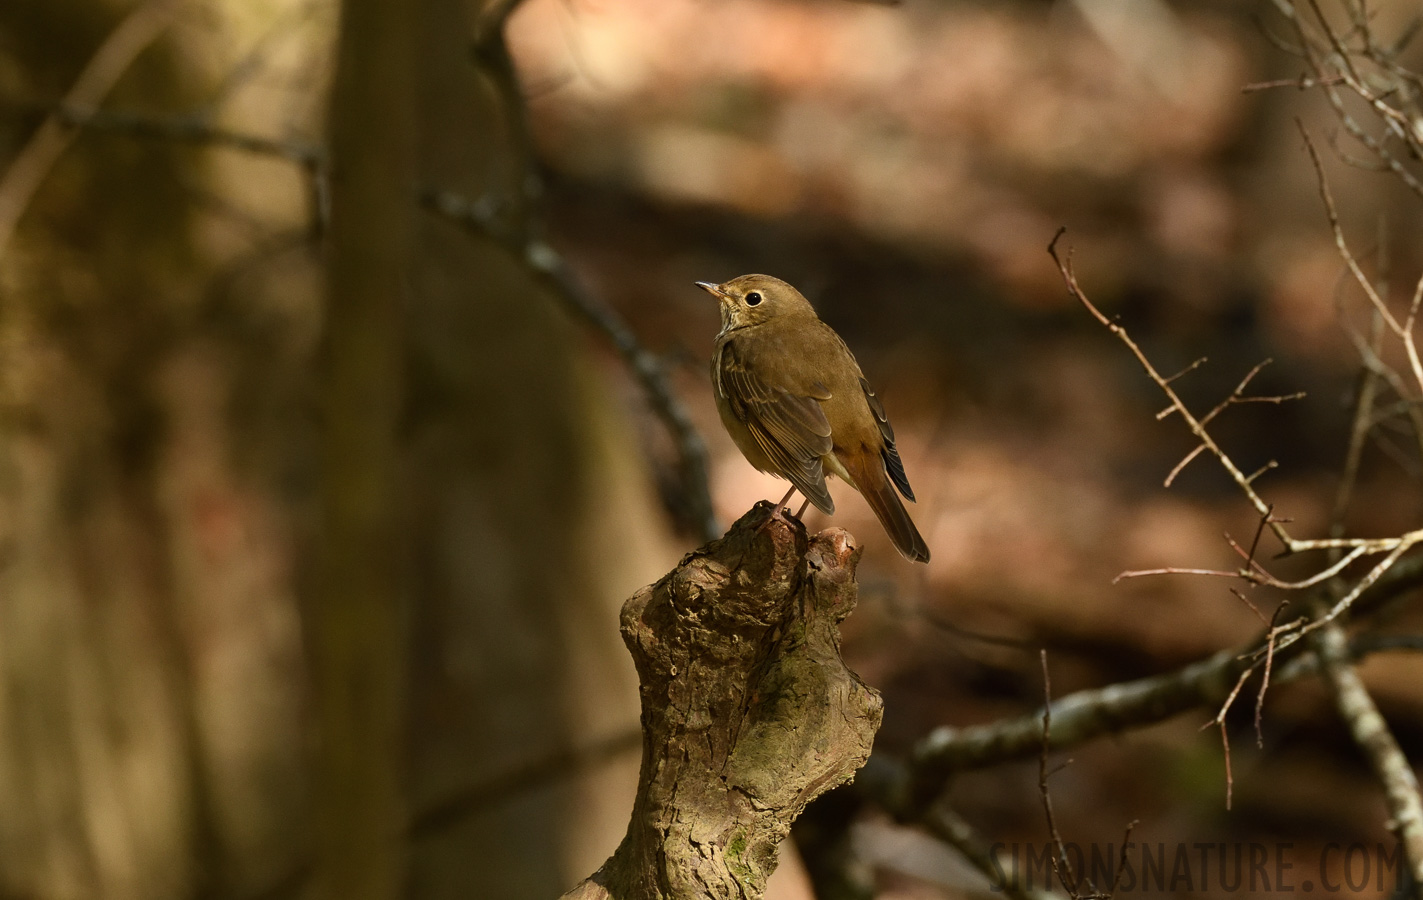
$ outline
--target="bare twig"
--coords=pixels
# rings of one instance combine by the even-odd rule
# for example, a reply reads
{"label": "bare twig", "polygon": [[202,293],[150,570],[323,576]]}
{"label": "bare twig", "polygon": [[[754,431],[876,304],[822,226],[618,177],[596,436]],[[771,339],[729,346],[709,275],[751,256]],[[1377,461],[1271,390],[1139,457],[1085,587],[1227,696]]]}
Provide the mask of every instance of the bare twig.
{"label": "bare twig", "polygon": [[1126,579],[1153,575],[1176,574],[1235,578],[1242,577],[1242,570],[1216,570],[1200,568],[1176,567],[1160,567],[1151,569],[1123,571],[1113,578],[1113,584]]}
{"label": "bare twig", "polygon": [[1229,711],[1247,680],[1253,672],[1253,667],[1246,667],[1239,675],[1234,686],[1228,694],[1219,708],[1215,717],[1203,725],[1201,731],[1213,725],[1217,726],[1221,737],[1225,770],[1226,796],[1225,805],[1227,810],[1231,810],[1233,795],[1233,782],[1232,759],[1226,719]]}
{"label": "bare twig", "polygon": [[923,826],[933,835],[956,849],[971,864],[987,877],[996,890],[1012,900],[1049,900],[1053,895],[1047,891],[1031,891],[1024,888],[1015,877],[1008,877],[995,856],[991,845],[979,835],[972,825],[946,803],[941,801],[934,804],[922,819]]}
{"label": "bare twig", "polygon": [[1281,614],[1287,606],[1287,602],[1281,604],[1276,610],[1270,622],[1271,627],[1266,639],[1266,656],[1260,686],[1257,692],[1254,716],[1254,725],[1256,737],[1257,747],[1263,749],[1264,745],[1263,736],[1263,711],[1266,696],[1271,683],[1276,646],[1274,638],[1278,628],[1278,620]]}
{"label": "bare twig", "polygon": [[304,169],[311,210],[311,230],[318,235],[325,232],[329,219],[329,187],[324,147],[298,139],[278,139],[229,130],[212,125],[206,115],[172,116],[157,116],[126,111],[85,108],[66,104],[55,108],[54,115],[66,126],[111,132],[137,137],[217,147],[290,161]]}
{"label": "bare twig", "polygon": [[[1268,639],[1268,634],[1243,647],[1223,650],[1172,672],[1071,694],[1052,702],[1051,746],[1058,752],[1104,735],[1153,724],[1192,709],[1218,707],[1231,692],[1243,673],[1253,668]],[[991,723],[960,728],[942,727],[929,734],[915,747],[905,785],[884,789],[885,798],[903,790],[905,794],[890,807],[912,818],[936,797],[952,774],[1034,756],[1041,751],[1042,713],[1036,712]],[[1354,613],[1361,616],[1403,593],[1423,585],[1423,556],[1400,561],[1359,597]],[[1278,685],[1310,673],[1310,666],[1301,664],[1303,645],[1286,646],[1282,640],[1275,648],[1273,682]],[[1399,648],[1385,643],[1360,642],[1359,654]]]}
{"label": "bare twig", "polygon": [[218,147],[293,162],[305,171],[310,208],[310,229],[313,235],[323,235],[330,221],[330,186],[326,168],[326,150],[319,145],[293,138],[271,138],[217,127],[204,115],[151,115],[119,110],[94,110],[73,105],[61,105],[53,111],[64,124],[93,131],[108,131],[133,137]]}
{"label": "bare twig", "polygon": [[[1113,579],[1113,583],[1126,579],[1153,575],[1174,574],[1238,578],[1254,584],[1273,587],[1284,590],[1301,590],[1320,584],[1341,572],[1358,559],[1371,552],[1379,552],[1369,545],[1353,545],[1348,554],[1338,557],[1333,564],[1309,577],[1293,582],[1278,579],[1266,570],[1253,556],[1260,536],[1257,531],[1256,541],[1248,552],[1227,534],[1224,539],[1246,562],[1245,567],[1237,570],[1224,570],[1182,567],[1163,567],[1141,570],[1128,570],[1120,573]],[[1261,518],[1261,526],[1274,521],[1282,521],[1267,515]],[[1332,548],[1336,551],[1350,545],[1340,539]]]}
{"label": "bare twig", "polygon": [[539,238],[538,227],[540,223],[535,208],[542,195],[543,183],[539,170],[523,87],[506,39],[506,25],[523,0],[490,0],[476,22],[471,46],[472,58],[497,95],[505,124],[505,137],[511,148],[509,159],[516,169],[511,175],[512,195],[518,199],[508,211],[527,242]]}
{"label": "bare twig", "polygon": [[[1242,393],[1260,366],[1249,372],[1227,401],[1200,419],[1190,412],[1169,381],[1161,375],[1123,326],[1105,316],[1087,297],[1076,280],[1070,253],[1062,257],[1056,248],[1065,229],[1059,229],[1048,248],[1070,292],[1092,316],[1128,348],[1151,379],[1168,398],[1171,410],[1179,414],[1201,446],[1215,457],[1260,516],[1261,520],[1284,546],[1286,554],[1304,551],[1348,548],[1354,551],[1322,572],[1298,582],[1284,582],[1274,578],[1253,560],[1254,547],[1245,557],[1248,565],[1236,575],[1248,581],[1295,591],[1319,584],[1365,555],[1386,554],[1321,618],[1307,624],[1296,622],[1271,630],[1272,649],[1284,649],[1307,633],[1347,611],[1357,598],[1423,539],[1423,529],[1394,537],[1374,539],[1331,538],[1311,540],[1294,539],[1284,527],[1286,520],[1273,515],[1273,508],[1253,488],[1253,476],[1246,476],[1208,431],[1209,420]],[[1321,175],[1320,184],[1339,247],[1361,287],[1368,293],[1380,318],[1403,339],[1413,361],[1418,384],[1423,388],[1423,365],[1419,364],[1410,331],[1397,321],[1347,249],[1317,156],[1310,143],[1310,152]],[[1221,574],[1214,570],[1195,570],[1200,574]],[[1152,572],[1181,572],[1186,570],[1170,568]],[[1421,287],[1414,308],[1423,300]]]}
{"label": "bare twig", "polygon": [[1343,83],[1343,78],[1338,76],[1320,79],[1305,75],[1302,75],[1294,79],[1281,79],[1250,83],[1242,87],[1241,93],[1250,93],[1272,89],[1293,87],[1299,90],[1305,90],[1324,85],[1335,85]]}
{"label": "bare twig", "polygon": [[1271,624],[1269,619],[1265,617],[1258,607],[1247,598],[1242,592],[1233,587],[1228,590],[1258,617],[1261,621],[1267,627]]}
{"label": "bare twig", "polygon": [[1203,443],[1198,445],[1185,456],[1168,474],[1164,481],[1163,486],[1169,488],[1174,482],[1176,478],[1185,467],[1198,456],[1207,449],[1207,445]]}
{"label": "bare twig", "polygon": [[1272,459],[1260,467],[1254,472],[1247,477],[1247,482],[1253,484],[1261,475],[1278,467],[1278,461]]}
{"label": "bare twig", "polygon": [[1423,404],[1411,398],[1409,388],[1397,371],[1382,360],[1379,344],[1381,336],[1374,336],[1371,332],[1380,332],[1383,326],[1382,319],[1373,312],[1370,338],[1366,339],[1354,329],[1340,309],[1340,320],[1362,362],[1369,372],[1386,382],[1400,400],[1381,412],[1374,418],[1381,420],[1386,417],[1401,413],[1407,417],[1417,444],[1419,456],[1423,459]]}
{"label": "bare twig", "polygon": [[[177,0],[150,0],[130,12],[108,36],[90,59],[64,98],[65,106],[95,108],[101,103],[141,51],[150,45],[170,24],[177,6]],[[58,113],[48,116],[14,159],[0,180],[0,259],[10,243],[19,220],[41,183],[73,138],[73,130],[66,128]]]}
{"label": "bare twig", "polygon": [[1040,650],[1040,660],[1044,689],[1044,705],[1041,718],[1042,732],[1039,762],[1039,791],[1053,848],[1051,863],[1055,876],[1074,900],[1079,897],[1079,879],[1066,853],[1064,843],[1056,821],[1048,782],[1050,774],[1048,765],[1051,746],[1051,684],[1046,650]]}
{"label": "bare twig", "polygon": [[[1171,383],[1195,370],[1208,361],[1208,358],[1203,356],[1195,360],[1190,364],[1181,370],[1165,379],[1167,383]],[[1157,415],[1158,420],[1163,419],[1173,411],[1173,408],[1169,407]]]}
{"label": "bare twig", "polygon": [[[1423,805],[1420,801],[1416,776],[1353,665],[1345,632],[1336,622],[1329,622],[1312,635],[1311,643],[1339,712],[1385,789],[1385,799],[1393,819],[1389,826],[1403,844],[1412,879],[1414,897],[1423,896]],[[1343,520],[1355,487],[1363,445],[1375,421],[1372,414],[1380,375],[1368,360],[1377,358],[1383,336],[1381,315],[1374,314],[1368,342],[1369,353],[1362,367],[1343,473],[1333,507],[1331,535],[1343,535]],[[1417,292],[1406,324],[1411,334],[1417,307]],[[1322,611],[1323,599],[1314,602],[1316,618]]]}
{"label": "bare twig", "polygon": [[1131,844],[1131,836],[1140,820],[1132,820],[1125,828],[1122,845],[1117,867],[1114,871],[1112,880],[1107,895],[1110,897],[1115,895],[1119,885],[1122,873],[1127,870],[1129,862],[1128,848]]}
{"label": "bare twig", "polygon": [[278,157],[311,169],[325,165],[325,151],[318,145],[297,139],[276,139],[234,131],[214,126],[203,116],[157,116],[118,110],[99,110],[64,104],[55,108],[54,114],[64,124],[71,127],[96,129],[124,133],[134,136],[225,147],[249,153]]}
{"label": "bare twig", "polygon": [[[1420,113],[1417,103],[1419,77],[1396,63],[1397,50],[1381,45],[1374,37],[1369,20],[1359,4],[1347,3],[1352,27],[1343,35],[1329,22],[1315,0],[1307,2],[1312,16],[1302,15],[1295,0],[1274,0],[1274,6],[1295,30],[1296,44],[1279,43],[1285,50],[1303,59],[1313,74],[1302,77],[1298,86],[1320,88],[1340,125],[1378,161],[1366,167],[1390,170],[1408,189],[1423,198],[1423,185],[1389,144],[1400,144],[1408,159],[1417,160],[1423,157],[1423,135],[1417,125]],[[1350,113],[1344,98],[1345,90],[1362,100],[1383,130],[1383,137],[1376,136]],[[1379,77],[1368,77],[1362,72],[1358,63],[1369,63]],[[1396,45],[1401,47],[1416,25],[1405,29]]]}
{"label": "bare twig", "polygon": [[1052,704],[1050,675],[1048,665],[1047,652],[1044,648],[1039,654],[1043,681],[1044,704],[1042,712],[1042,734],[1039,758],[1039,791],[1053,848],[1050,859],[1054,874],[1073,900],[1112,900],[1121,876],[1128,864],[1127,845],[1138,821],[1134,820],[1126,826],[1121,855],[1115,868],[1107,891],[1101,892],[1089,877],[1076,872],[1068,856],[1056,819],[1048,782],[1051,775],[1071,764],[1071,758],[1057,769],[1049,770],[1048,764],[1051,745],[1051,730]]}
{"label": "bare twig", "polygon": [[1352,276],[1385,324],[1403,343],[1415,381],[1414,390],[1423,390],[1423,364],[1420,360],[1413,334],[1413,326],[1419,302],[1423,297],[1423,281],[1415,293],[1406,322],[1400,323],[1389,308],[1384,298],[1364,272],[1348,246],[1318,153],[1302,124],[1297,123],[1316,173],[1319,189],[1338,251]]}
{"label": "bare twig", "polygon": [[500,97],[518,170],[513,179],[517,202],[506,205],[502,222],[490,203],[471,202],[447,191],[427,190],[421,195],[425,205],[493,241],[515,257],[573,313],[607,336],[641,385],[653,411],[669,431],[680,458],[682,497],[687,513],[703,542],[722,534],[710,501],[707,450],[687,411],[675,393],[660,358],[642,346],[627,324],[583,285],[564,258],[540,237],[533,208],[542,190],[522,89],[505,37],[506,25],[523,0],[492,0],[476,23],[471,47],[473,57]]}
{"label": "bare twig", "polygon": [[1423,538],[1423,530],[1406,533],[1399,538],[1397,547],[1355,584],[1355,586],[1321,616],[1314,619],[1297,632],[1287,635],[1281,642],[1280,647],[1288,646],[1310,632],[1330,622],[1334,621],[1343,613],[1361,596],[1363,592],[1399,561],[1404,554]]}
{"label": "bare twig", "polygon": [[411,840],[421,840],[436,836],[465,821],[470,816],[510,797],[516,796],[560,779],[567,779],[627,754],[641,745],[641,729],[631,729],[594,742],[558,751],[530,760],[510,770],[493,776],[478,784],[452,794],[416,813],[408,824],[406,832]]}
{"label": "bare twig", "polygon": [[1078,284],[1072,264],[1070,250],[1066,256],[1059,254],[1057,246],[1066,229],[1060,229],[1051,242],[1048,249],[1058,268],[1070,293],[1094,318],[1127,347],[1150,378],[1167,397],[1172,411],[1180,415],[1198,441],[1215,457],[1259,514],[1266,519],[1271,531],[1290,553],[1334,547],[1366,547],[1366,553],[1382,553],[1396,549],[1404,541],[1399,538],[1320,540],[1302,540],[1293,538],[1283,527],[1284,520],[1271,516],[1271,507],[1254,489],[1249,478],[1222,449],[1199,418],[1192,413],[1167,379],[1161,375],[1123,326],[1109,318],[1094,305]]}

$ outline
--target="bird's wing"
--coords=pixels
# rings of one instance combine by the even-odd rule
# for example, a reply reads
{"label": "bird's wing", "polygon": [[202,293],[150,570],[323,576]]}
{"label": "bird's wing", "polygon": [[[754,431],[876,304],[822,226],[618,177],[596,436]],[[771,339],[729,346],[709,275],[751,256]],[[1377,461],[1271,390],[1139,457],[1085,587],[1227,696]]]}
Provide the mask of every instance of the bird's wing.
{"label": "bird's wing", "polygon": [[831,427],[819,402],[831,397],[829,390],[819,381],[810,385],[806,393],[789,391],[773,384],[759,372],[754,360],[738,350],[735,341],[728,341],[720,354],[720,387],[734,415],[745,424],[761,448],[781,473],[818,508],[827,513],[833,513],[834,505],[827,488],[822,461],[832,450]]}
{"label": "bird's wing", "polygon": [[889,477],[905,498],[914,501],[915,497],[907,479],[901,459],[896,448],[893,429],[888,420],[882,404],[866,379],[860,377],[860,383],[884,441],[884,446],[881,454]]}

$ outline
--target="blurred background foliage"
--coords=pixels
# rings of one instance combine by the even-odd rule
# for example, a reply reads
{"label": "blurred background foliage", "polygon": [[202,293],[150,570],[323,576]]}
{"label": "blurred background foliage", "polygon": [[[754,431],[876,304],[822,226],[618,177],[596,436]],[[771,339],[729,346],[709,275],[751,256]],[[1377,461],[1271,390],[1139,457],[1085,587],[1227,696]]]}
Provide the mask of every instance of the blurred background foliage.
{"label": "blurred background foliage", "polygon": [[[1220,534],[1252,535],[1256,518],[1210,459],[1195,461],[1168,491],[1160,482],[1193,442],[1131,360],[1068,296],[1044,248],[1065,224],[1084,288],[1169,372],[1209,356],[1178,388],[1196,409],[1215,405],[1263,358],[1262,393],[1308,392],[1299,402],[1230,410],[1216,432],[1247,470],[1278,459],[1259,486],[1302,535],[1327,528],[1359,363],[1340,321],[1364,321],[1342,271],[1294,119],[1325,143],[1337,124],[1316,92],[1245,85],[1300,76],[1302,64],[1270,40],[1281,26],[1268,1],[909,0],[898,6],[819,0],[523,0],[507,30],[523,102],[513,106],[469,50],[480,4],[423,0],[417,186],[458,191],[531,219],[595,295],[619,311],[662,359],[712,452],[713,505],[724,523],[781,488],[746,465],[716,421],[705,373],[717,312],[691,283],[761,270],[796,283],[851,345],[893,417],[933,564],[903,564],[860,501],[844,489],[835,520],[864,543],[861,607],[845,626],[849,662],[887,697],[878,752],[903,753],[931,728],[1024,713],[1042,700],[1036,648],[1049,648],[1056,694],[1166,670],[1250,638],[1259,623],[1220,581],[1177,577],[1110,583],[1124,568],[1236,565]],[[306,888],[310,719],[301,597],[313,524],[315,375],[321,336],[321,196],[295,150],[322,142],[337,9],[327,0],[179,0],[102,107],[271,139],[293,152],[260,153],[93,123],[49,167],[0,255],[0,897],[300,896]],[[670,441],[603,336],[578,328],[514,258],[426,213],[410,281],[407,417],[401,436],[408,565],[409,884],[416,897],[551,897],[597,866],[621,837],[637,769],[635,680],[616,633],[617,604],[697,544]],[[1261,748],[1235,741],[1235,809],[1226,813],[1220,742],[1191,715],[1082,750],[1054,782],[1055,803],[1069,840],[1111,842],[1136,818],[1138,841],[1291,841],[1304,861],[1325,841],[1385,840],[1379,793],[1319,686],[1306,680],[1271,691]],[[0,6],[0,198],[26,146],[133,4],[116,0],[12,0]],[[1398,297],[1409,294],[1419,269],[1419,201],[1391,177],[1330,160],[1326,168],[1354,247]],[[881,898],[950,898],[984,887],[947,849],[867,808],[843,823]],[[1409,434],[1382,429],[1366,451],[1350,533],[1393,534],[1417,523],[1419,463]],[[965,775],[953,788],[956,807],[994,841],[1044,841],[1033,764]],[[1423,741],[1423,681],[1411,656],[1372,657],[1362,672],[1406,750]],[[1417,4],[1371,3],[1377,34],[1403,34]],[[1420,616],[1403,605],[1384,624],[1407,633]]]}

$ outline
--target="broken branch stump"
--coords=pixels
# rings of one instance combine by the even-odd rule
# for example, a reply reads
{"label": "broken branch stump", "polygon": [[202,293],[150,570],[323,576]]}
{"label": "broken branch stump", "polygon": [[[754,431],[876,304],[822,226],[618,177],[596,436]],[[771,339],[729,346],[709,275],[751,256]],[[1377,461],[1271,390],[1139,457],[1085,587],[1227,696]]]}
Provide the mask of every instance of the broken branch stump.
{"label": "broken branch stump", "polygon": [[850,780],[867,758],[881,720],[882,698],[843,664],[838,626],[856,604],[855,568],[861,552],[848,532],[833,527],[808,540],[802,524],[780,515],[768,523],[772,504],[763,501],[740,519],[725,536],[686,556],[673,572],[628,599],[621,614],[621,633],[634,659],[641,684],[643,755],[637,796],[627,834],[613,856],[595,874],[564,895],[566,900],[757,900],[777,862],[777,846],[808,803],[822,792]]}

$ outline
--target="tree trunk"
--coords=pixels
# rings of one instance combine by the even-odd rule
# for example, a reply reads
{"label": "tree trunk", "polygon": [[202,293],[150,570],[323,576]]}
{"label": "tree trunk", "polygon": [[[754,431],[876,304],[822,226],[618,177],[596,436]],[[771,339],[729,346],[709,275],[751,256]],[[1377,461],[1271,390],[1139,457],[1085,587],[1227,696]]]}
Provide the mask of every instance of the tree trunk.
{"label": "tree trunk", "polygon": [[[635,673],[616,636],[617,610],[630,591],[664,573],[676,557],[647,467],[634,435],[590,349],[599,339],[578,328],[515,255],[431,212],[421,219],[412,292],[409,442],[412,627],[410,678],[412,812],[409,894],[430,900],[547,900],[608,856],[626,822],[636,781],[637,706]],[[486,4],[461,0],[419,0],[423,18],[416,103],[421,118],[418,187],[455,191],[470,198],[492,197],[525,215],[527,157],[512,126],[522,114],[471,59],[472,22]],[[520,786],[521,774],[532,763],[547,774]],[[559,758],[581,760],[571,767],[546,764]]]}
{"label": "tree trunk", "polygon": [[397,475],[398,435],[404,400],[404,336],[414,223],[410,186],[414,173],[417,119],[413,110],[415,13],[404,0],[345,0],[342,9],[330,125],[331,215],[327,260],[320,453],[320,518],[315,550],[316,570],[307,620],[318,730],[313,772],[317,896],[345,900],[393,898],[403,893],[403,723],[401,691],[404,675],[402,486]]}

